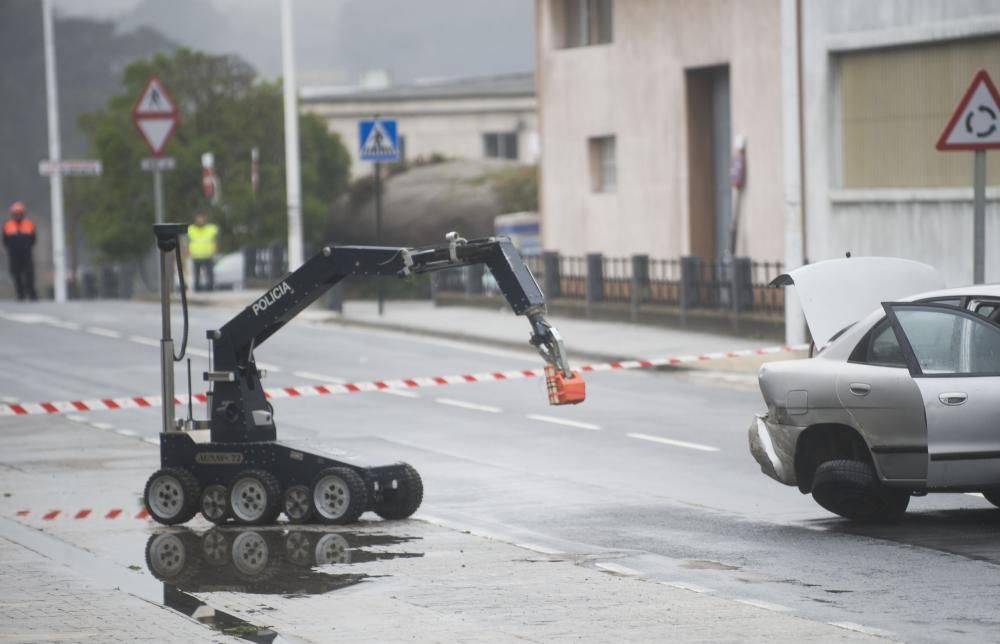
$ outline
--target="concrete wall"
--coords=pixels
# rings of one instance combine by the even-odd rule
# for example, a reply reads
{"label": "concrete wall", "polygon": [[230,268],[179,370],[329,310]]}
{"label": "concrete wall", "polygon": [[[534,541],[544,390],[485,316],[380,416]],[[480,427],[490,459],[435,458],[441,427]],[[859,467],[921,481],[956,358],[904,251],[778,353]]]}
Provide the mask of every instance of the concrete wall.
{"label": "concrete wall", "polygon": [[[783,258],[783,208],[780,3],[776,0],[619,0],[614,3],[614,32],[611,44],[565,49],[558,48],[559,6],[558,0],[536,0],[537,75],[542,143],[542,196],[543,242],[546,248],[573,254],[601,251],[611,256],[645,252],[655,257],[675,257],[691,251],[686,70],[719,65],[730,65],[732,133],[746,135],[748,142],[748,179],[738,253],[769,260]],[[587,138],[613,134],[617,140],[618,191],[612,194],[592,193],[587,150]]]}
{"label": "concrete wall", "polygon": [[[806,215],[807,256],[810,261],[842,256],[848,250],[857,255],[901,256],[927,262],[941,269],[949,285],[956,286],[972,282],[972,189],[898,189],[840,190],[837,181],[839,165],[837,111],[839,104],[837,54],[891,46],[912,45],[1000,34],[1000,3],[995,0],[842,0],[803,0],[803,86],[805,95]],[[1000,231],[1000,191],[988,191],[987,239],[996,239]],[[1000,258],[994,244],[987,243],[986,281],[1000,281]],[[988,165],[1000,163],[1000,154],[988,153]],[[972,178],[972,153],[948,152],[968,155],[970,187]]]}
{"label": "concrete wall", "polygon": [[305,110],[314,112],[326,119],[329,129],[339,134],[352,156],[352,176],[356,178],[371,172],[371,164],[358,159],[358,121],[376,114],[398,119],[400,134],[405,137],[406,157],[411,160],[438,154],[457,159],[484,159],[482,134],[494,132],[519,132],[518,151],[520,162],[533,163],[538,161],[538,128],[534,97],[505,97],[501,98],[468,98],[366,102],[351,102],[309,103],[304,106]]}

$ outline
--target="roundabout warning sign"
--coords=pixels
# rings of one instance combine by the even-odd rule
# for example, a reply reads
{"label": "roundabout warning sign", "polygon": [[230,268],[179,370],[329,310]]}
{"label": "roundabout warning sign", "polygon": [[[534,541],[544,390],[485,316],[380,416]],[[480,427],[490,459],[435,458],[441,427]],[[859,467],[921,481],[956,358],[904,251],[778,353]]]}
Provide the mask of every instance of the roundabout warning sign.
{"label": "roundabout warning sign", "polygon": [[979,70],[973,79],[944,130],[940,136],[936,146],[938,150],[980,150],[1000,148],[1000,94],[985,70]]}

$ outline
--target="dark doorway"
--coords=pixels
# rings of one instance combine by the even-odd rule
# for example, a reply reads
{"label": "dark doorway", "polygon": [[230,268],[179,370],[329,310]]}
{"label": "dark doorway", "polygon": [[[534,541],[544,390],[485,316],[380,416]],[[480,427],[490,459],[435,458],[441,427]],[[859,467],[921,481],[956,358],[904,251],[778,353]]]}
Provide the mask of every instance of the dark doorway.
{"label": "dark doorway", "polygon": [[690,239],[691,254],[708,259],[720,259],[724,257],[729,244],[729,229],[732,221],[731,194],[729,178],[731,133],[729,66],[718,66],[686,70],[686,101],[687,105]]}

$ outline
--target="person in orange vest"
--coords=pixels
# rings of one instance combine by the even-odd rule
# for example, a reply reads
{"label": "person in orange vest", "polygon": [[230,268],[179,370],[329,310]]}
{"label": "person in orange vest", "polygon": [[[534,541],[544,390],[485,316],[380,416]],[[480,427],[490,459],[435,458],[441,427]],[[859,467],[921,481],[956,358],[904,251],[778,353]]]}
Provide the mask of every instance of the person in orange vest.
{"label": "person in orange vest", "polygon": [[26,297],[33,301],[37,300],[34,282],[34,270],[32,252],[36,239],[36,232],[34,224],[25,214],[25,205],[20,201],[14,201],[9,208],[10,217],[3,225],[3,243],[9,258],[11,275],[14,282],[18,300],[23,301]]}
{"label": "person in orange vest", "polygon": [[[214,287],[214,263],[217,247],[218,226],[207,222],[207,216],[203,213],[196,213],[195,222],[188,226],[188,250],[193,262],[193,269],[195,280],[194,291],[212,291]],[[201,282],[203,272],[205,276],[205,283]]]}

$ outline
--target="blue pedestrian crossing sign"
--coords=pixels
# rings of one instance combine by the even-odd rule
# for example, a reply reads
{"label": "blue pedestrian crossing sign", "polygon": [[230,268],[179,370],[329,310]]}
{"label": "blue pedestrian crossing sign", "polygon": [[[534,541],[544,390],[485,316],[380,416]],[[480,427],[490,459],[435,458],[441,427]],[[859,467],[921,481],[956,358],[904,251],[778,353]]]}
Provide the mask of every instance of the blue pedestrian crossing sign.
{"label": "blue pedestrian crossing sign", "polygon": [[359,121],[359,158],[363,161],[400,161],[400,154],[396,119],[387,119],[373,118]]}

